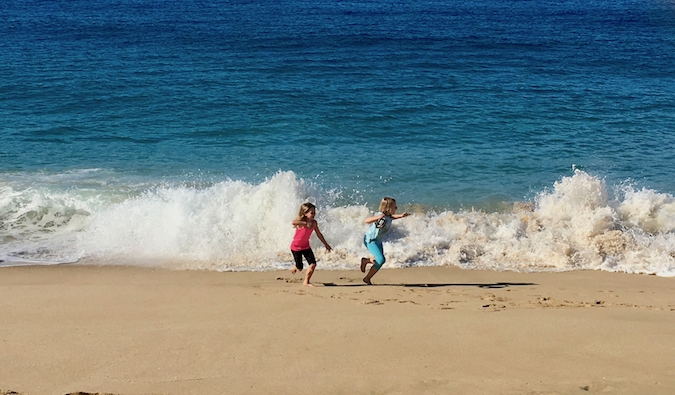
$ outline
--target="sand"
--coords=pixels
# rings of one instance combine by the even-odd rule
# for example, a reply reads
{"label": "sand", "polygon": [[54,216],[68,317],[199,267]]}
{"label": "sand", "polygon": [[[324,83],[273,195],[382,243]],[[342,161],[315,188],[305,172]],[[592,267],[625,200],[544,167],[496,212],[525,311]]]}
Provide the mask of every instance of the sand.
{"label": "sand", "polygon": [[0,268],[0,394],[146,394],[590,394],[675,394],[675,278],[588,271],[557,273],[522,273],[461,270],[453,267],[384,269],[374,277],[375,287],[361,284],[361,272],[317,271],[313,279],[316,289],[301,286],[302,275],[288,272],[233,273],[155,270],[118,266],[64,266]]}

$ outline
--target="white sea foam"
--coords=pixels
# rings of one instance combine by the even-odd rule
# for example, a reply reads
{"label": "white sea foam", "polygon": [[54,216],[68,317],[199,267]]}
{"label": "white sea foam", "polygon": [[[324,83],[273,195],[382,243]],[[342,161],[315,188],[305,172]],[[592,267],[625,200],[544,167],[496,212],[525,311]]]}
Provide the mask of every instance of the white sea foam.
{"label": "white sea foam", "polygon": [[[362,220],[373,212],[364,205],[337,205],[338,197],[296,177],[293,172],[281,172],[258,184],[229,180],[196,186],[167,184],[104,185],[65,189],[42,183],[38,187],[8,182],[0,183],[0,257],[5,265],[26,262],[54,263],[79,261],[86,262],[144,265],[181,269],[236,270],[263,270],[291,268],[289,246],[294,231],[290,224],[302,201],[317,203],[320,228],[335,251],[327,254],[314,235],[312,241],[321,269],[356,269],[360,256],[367,254],[361,240],[367,227]],[[602,178],[576,170],[573,176],[563,178],[530,202],[517,202],[507,212],[461,211],[427,212],[399,201],[399,206],[412,212],[413,216],[397,221],[385,242],[386,267],[454,265],[464,268],[525,271],[590,269],[675,276],[675,200],[672,195],[623,186],[611,197]]]}

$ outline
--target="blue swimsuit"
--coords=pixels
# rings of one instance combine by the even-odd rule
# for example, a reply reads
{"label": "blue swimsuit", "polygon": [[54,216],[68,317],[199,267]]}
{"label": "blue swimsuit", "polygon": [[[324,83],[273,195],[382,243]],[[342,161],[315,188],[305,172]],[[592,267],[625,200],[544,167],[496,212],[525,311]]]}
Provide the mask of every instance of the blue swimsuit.
{"label": "blue swimsuit", "polygon": [[[374,222],[364,236],[364,244],[371,254],[374,256],[375,260],[374,266],[378,271],[387,259],[384,256],[382,241],[383,236],[391,229],[393,218],[390,216],[384,216],[381,220]],[[375,215],[380,215],[383,213],[380,212]]]}

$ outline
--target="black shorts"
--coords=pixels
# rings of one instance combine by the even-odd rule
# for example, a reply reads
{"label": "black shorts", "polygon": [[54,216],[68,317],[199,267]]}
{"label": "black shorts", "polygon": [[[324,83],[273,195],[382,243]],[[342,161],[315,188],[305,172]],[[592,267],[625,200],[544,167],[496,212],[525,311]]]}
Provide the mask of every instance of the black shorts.
{"label": "black shorts", "polygon": [[295,262],[295,267],[299,270],[303,270],[303,262],[302,257],[304,256],[307,261],[308,265],[316,264],[316,259],[313,252],[311,248],[299,251],[291,251],[293,255]]}

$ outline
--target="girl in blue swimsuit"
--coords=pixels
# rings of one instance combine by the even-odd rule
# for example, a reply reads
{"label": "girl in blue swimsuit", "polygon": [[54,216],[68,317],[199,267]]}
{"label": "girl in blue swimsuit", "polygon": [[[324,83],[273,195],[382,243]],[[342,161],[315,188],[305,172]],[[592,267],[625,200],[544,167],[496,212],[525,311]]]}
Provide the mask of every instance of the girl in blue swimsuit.
{"label": "girl in blue swimsuit", "polygon": [[364,237],[364,244],[369,251],[374,256],[369,258],[362,258],[360,268],[364,274],[369,263],[373,265],[366,276],[362,279],[367,285],[372,285],[371,279],[379,270],[386,261],[383,250],[382,239],[385,234],[389,231],[393,220],[408,217],[410,213],[396,214],[397,207],[395,199],[388,197],[384,197],[381,202],[379,207],[379,211],[376,215],[366,218],[364,222],[371,225]]}

